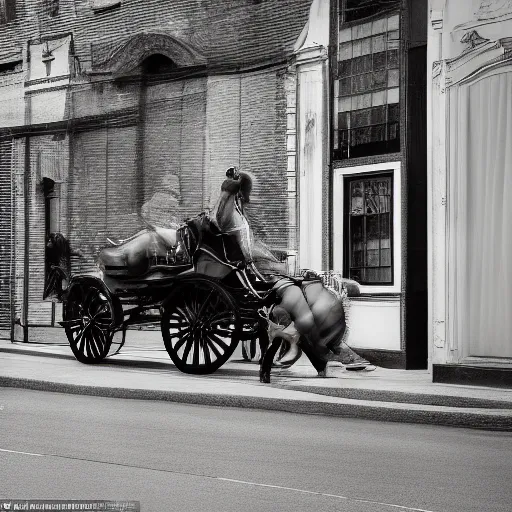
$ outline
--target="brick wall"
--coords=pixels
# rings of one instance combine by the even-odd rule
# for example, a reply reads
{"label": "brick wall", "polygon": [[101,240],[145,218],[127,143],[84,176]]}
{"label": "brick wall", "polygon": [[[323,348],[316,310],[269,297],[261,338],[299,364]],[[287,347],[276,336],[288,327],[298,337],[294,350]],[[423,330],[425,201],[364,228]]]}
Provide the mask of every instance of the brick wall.
{"label": "brick wall", "polygon": [[[61,142],[49,135],[32,137],[30,143],[30,174],[26,196],[24,176],[24,138],[17,139],[14,144],[12,172],[15,207],[15,314],[20,320],[47,326],[56,317],[52,305],[41,302],[44,283],[45,206],[40,175],[37,171],[41,154],[56,153],[65,171],[60,189],[60,231],[69,236],[72,247],[81,251],[85,257],[72,259],[72,272],[96,271],[95,260],[107,237],[126,238],[142,227],[141,210],[154,199],[159,204],[160,223],[197,214],[215,203],[227,166],[238,165],[256,178],[248,215],[256,235],[274,249],[296,250],[293,203],[293,169],[290,164],[290,99],[295,93],[284,63],[307,19],[310,0],[272,0],[256,3],[251,0],[224,1],[214,0],[166,2],[154,0],[125,0],[120,9],[99,15],[93,12],[88,1],[60,2],[60,14],[52,19],[41,11],[43,3],[35,0],[21,0],[17,20],[0,28],[0,59],[24,59],[24,46],[29,39],[73,32],[73,52],[79,61],[82,74],[74,77],[68,91],[39,92],[36,97],[43,101],[46,96],[65,97],[64,117],[85,120]],[[83,74],[108,62],[121,44],[134,35],[144,31],[164,33],[190,44],[206,59],[206,76],[154,83],[143,90],[137,83]],[[25,207],[29,212],[30,258],[24,262]],[[0,121],[0,129],[28,119],[19,105],[8,123]],[[28,269],[28,314],[23,316],[25,265]],[[262,65],[266,71],[240,72],[240,68]],[[23,98],[23,81],[18,79],[18,90],[12,92],[16,98]],[[169,199],[170,208],[166,204],[166,187],[177,188]],[[269,68],[274,62],[281,62],[280,66]]]}
{"label": "brick wall", "polygon": [[21,54],[26,41],[36,38],[72,32],[74,36],[75,53],[81,64],[82,69],[90,69],[93,63],[100,64],[114,51],[117,45],[138,32],[149,31],[172,34],[198,49],[212,66],[242,65],[285,59],[307,21],[311,0],[267,0],[260,2],[249,0],[124,0],[120,8],[101,13],[94,12],[88,0],[77,0],[61,1],[58,16],[49,17],[41,0],[17,0],[17,20],[0,27],[0,59],[10,55]]}
{"label": "brick wall", "polygon": [[[139,216],[150,210],[147,220],[164,226],[194,215],[216,202],[226,167],[237,165],[255,177],[252,201],[248,208],[248,214],[256,235],[275,249],[289,250],[287,171],[286,117],[285,73],[276,70],[239,76],[177,81],[148,87],[145,93],[144,108],[138,125],[119,127],[110,124],[73,135],[73,163],[70,176],[69,213],[71,221],[71,244],[84,252],[85,260],[76,263],[74,270],[93,271],[95,257],[108,238],[126,238],[144,226]],[[169,177],[174,178],[175,190],[168,190]],[[138,158],[142,159],[142,176],[137,173]],[[99,104],[102,100],[92,98],[90,104]],[[141,197],[142,209],[137,208],[137,200]],[[101,94],[96,89],[90,94]]]}

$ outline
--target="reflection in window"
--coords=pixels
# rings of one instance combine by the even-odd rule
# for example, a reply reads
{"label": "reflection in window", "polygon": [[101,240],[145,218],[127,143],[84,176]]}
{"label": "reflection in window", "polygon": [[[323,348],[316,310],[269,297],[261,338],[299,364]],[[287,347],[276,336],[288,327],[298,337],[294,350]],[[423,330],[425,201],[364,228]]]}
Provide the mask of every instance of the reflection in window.
{"label": "reflection in window", "polygon": [[348,277],[355,280],[361,284],[370,285],[393,284],[392,263],[392,175],[380,175],[379,176],[350,178],[345,181],[347,196],[345,216],[346,220],[346,243],[345,272]]}
{"label": "reflection in window", "polygon": [[[394,13],[368,19],[363,22],[346,24],[343,19],[354,19],[356,10],[348,11],[349,4],[354,10],[360,3],[366,10],[358,10],[359,14],[366,12],[382,12],[383,7],[382,2],[370,3],[363,0],[352,0],[340,12],[340,26],[338,42],[338,65],[334,83],[335,96],[334,129],[334,159],[345,159],[400,151],[399,137],[400,133],[399,86],[400,79],[399,64],[399,13]],[[393,2],[384,2],[388,6],[397,4]]]}

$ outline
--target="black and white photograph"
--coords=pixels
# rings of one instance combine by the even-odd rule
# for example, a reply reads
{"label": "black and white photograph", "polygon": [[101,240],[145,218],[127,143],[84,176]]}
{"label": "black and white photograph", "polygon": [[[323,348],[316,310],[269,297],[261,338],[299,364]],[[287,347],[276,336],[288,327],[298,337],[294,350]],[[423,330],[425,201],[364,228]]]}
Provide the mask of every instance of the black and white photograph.
{"label": "black and white photograph", "polygon": [[113,512],[511,512],[512,501],[512,0],[0,0],[0,511],[43,510]]}

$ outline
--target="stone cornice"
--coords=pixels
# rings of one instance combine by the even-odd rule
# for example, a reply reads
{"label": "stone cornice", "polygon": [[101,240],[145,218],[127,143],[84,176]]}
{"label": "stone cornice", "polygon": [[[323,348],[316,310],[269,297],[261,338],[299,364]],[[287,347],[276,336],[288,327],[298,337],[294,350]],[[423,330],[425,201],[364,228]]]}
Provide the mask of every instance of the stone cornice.
{"label": "stone cornice", "polygon": [[326,47],[322,46],[312,47],[304,48],[300,50],[295,53],[295,64],[304,64],[312,62],[324,61],[328,59],[328,51]]}

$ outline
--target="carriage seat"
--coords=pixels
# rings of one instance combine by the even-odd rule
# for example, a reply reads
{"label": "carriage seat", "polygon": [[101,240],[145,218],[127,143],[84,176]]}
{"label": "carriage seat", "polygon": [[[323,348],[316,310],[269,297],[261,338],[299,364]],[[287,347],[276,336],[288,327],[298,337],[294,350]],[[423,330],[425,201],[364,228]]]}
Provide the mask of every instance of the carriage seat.
{"label": "carriage seat", "polygon": [[106,275],[121,277],[141,276],[149,271],[151,267],[164,265],[170,268],[174,265],[180,267],[191,263],[190,257],[183,242],[180,230],[155,227],[141,231],[120,245],[105,248],[100,252],[98,260],[99,265]]}

